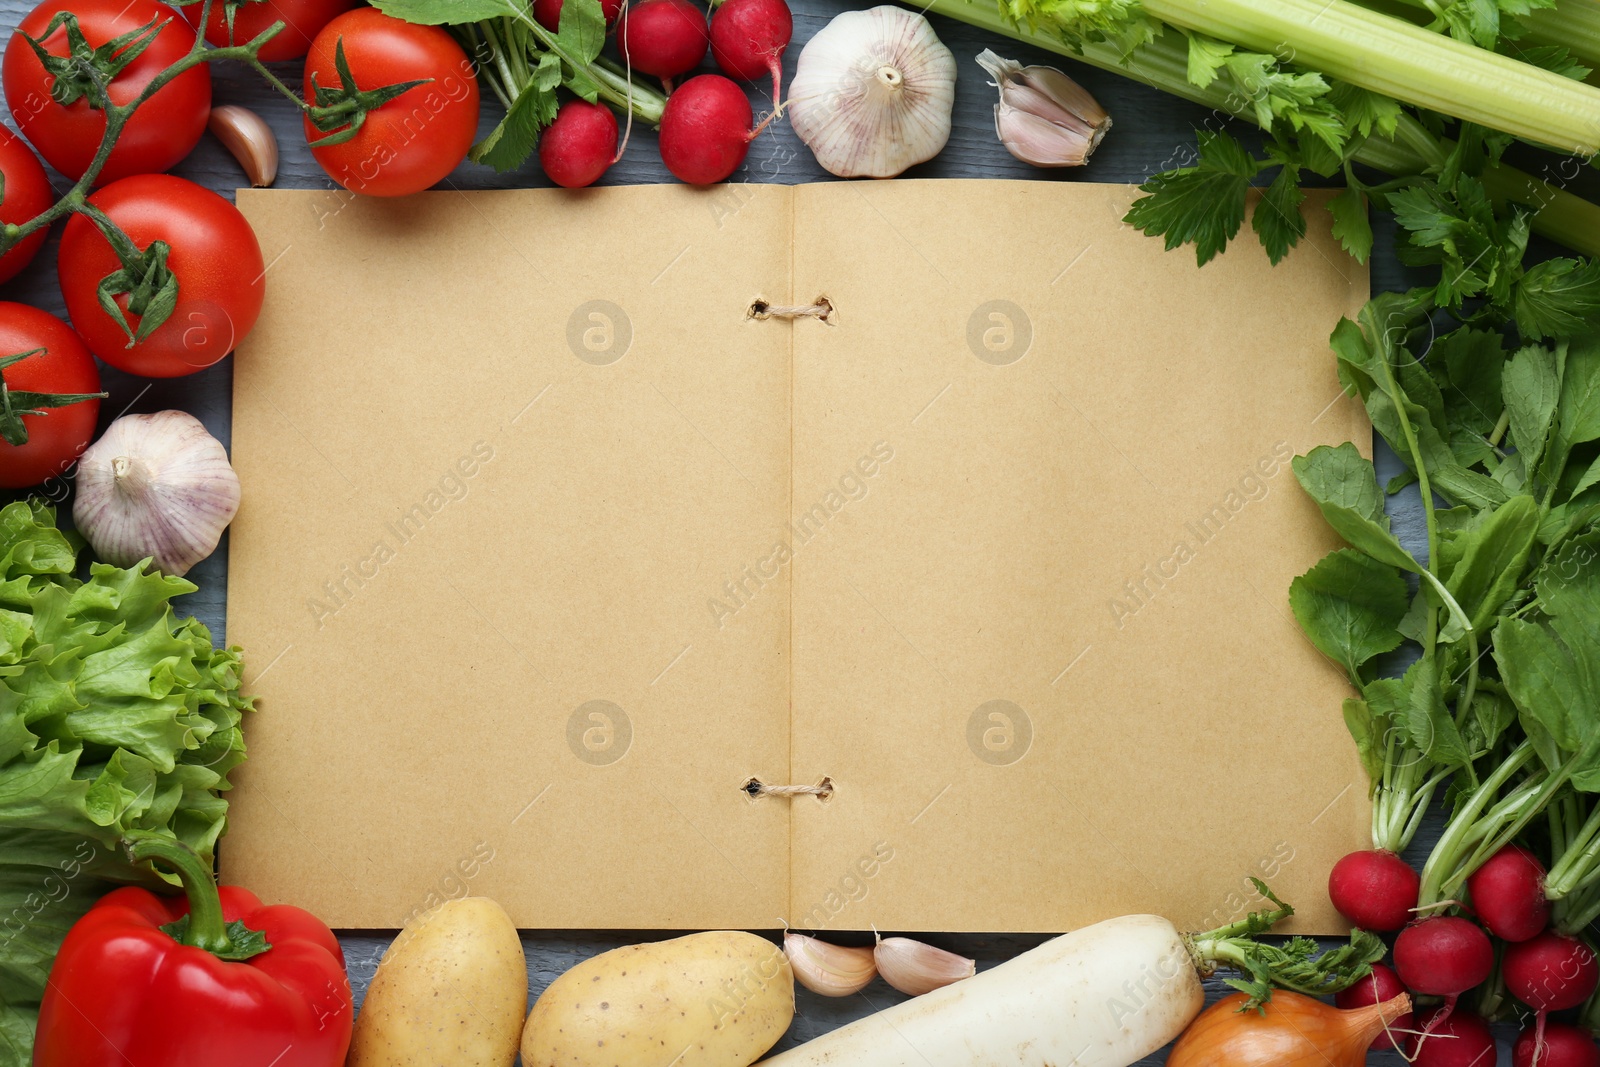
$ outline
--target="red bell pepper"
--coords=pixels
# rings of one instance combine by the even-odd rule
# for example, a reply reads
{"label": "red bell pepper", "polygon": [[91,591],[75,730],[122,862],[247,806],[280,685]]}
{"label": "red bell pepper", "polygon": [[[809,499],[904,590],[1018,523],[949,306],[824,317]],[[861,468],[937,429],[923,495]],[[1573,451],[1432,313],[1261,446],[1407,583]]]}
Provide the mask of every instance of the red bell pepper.
{"label": "red bell pepper", "polygon": [[339,1067],[344,1061],[353,1028],[352,998],[340,946],[328,927],[306,911],[285,905],[268,906],[240,887],[215,885],[207,864],[182,843],[152,835],[131,842],[128,853],[137,861],[161,861],[177,871],[186,895],[165,897],[137,887],[118,888],[98,902],[69,931],[54,962],[42,1002],[34,1051],[33,1067]]}

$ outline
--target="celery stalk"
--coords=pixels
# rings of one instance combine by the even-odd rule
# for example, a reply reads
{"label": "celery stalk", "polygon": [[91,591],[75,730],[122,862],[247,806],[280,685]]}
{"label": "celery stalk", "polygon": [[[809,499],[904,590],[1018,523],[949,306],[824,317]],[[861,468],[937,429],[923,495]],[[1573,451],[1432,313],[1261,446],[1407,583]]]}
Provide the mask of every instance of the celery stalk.
{"label": "celery stalk", "polygon": [[[1514,58],[1520,58],[1521,45],[1542,45],[1563,47],[1575,59],[1600,72],[1600,4],[1593,0],[1563,0],[1554,7],[1539,9],[1518,18],[1529,32],[1518,41],[1504,41],[1500,50]],[[1425,0],[1354,0],[1365,8],[1421,24],[1432,22],[1433,14]],[[1600,84],[1600,73],[1590,73],[1589,84]]]}
{"label": "celery stalk", "polygon": [[1408,22],[1368,10],[1346,0],[1142,0],[1145,12],[1164,22],[1267,53],[1410,104],[1589,157],[1600,151],[1600,89],[1418,27]]}
{"label": "celery stalk", "polygon": [[[1180,35],[1168,32],[1142,47],[1124,63],[1119,47],[1108,43],[1087,43],[1081,55],[1047,33],[1031,31],[1008,22],[990,0],[934,0],[923,9],[1122,75],[1168,93],[1224,113],[1250,119],[1255,112],[1248,102],[1220,83],[1206,89],[1194,85],[1187,80],[1187,43]],[[1600,206],[1504,164],[1484,173],[1485,187],[1498,200],[1509,200],[1538,208],[1532,219],[1533,230],[1582,254],[1600,257]],[[1374,136],[1363,142],[1354,154],[1355,161],[1394,176],[1422,173],[1430,163],[1410,147]],[[1449,142],[1440,142],[1441,152],[1449,152]]]}
{"label": "celery stalk", "polygon": [[1590,65],[1600,67],[1600,5],[1593,0],[1563,0],[1553,8],[1536,10],[1521,19],[1531,30],[1527,40],[1533,43],[1556,45],[1568,48],[1571,54]]}

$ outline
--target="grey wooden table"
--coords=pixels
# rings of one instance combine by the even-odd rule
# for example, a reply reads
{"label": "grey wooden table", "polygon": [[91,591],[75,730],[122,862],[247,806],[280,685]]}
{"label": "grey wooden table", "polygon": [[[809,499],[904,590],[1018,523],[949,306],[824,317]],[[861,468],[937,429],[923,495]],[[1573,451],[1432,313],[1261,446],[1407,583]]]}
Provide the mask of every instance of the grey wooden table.
{"label": "grey wooden table", "polygon": [[[957,56],[959,72],[952,136],[941,156],[907,173],[914,177],[1035,179],[1049,181],[1139,182],[1174,163],[1193,142],[1193,128],[1211,117],[1209,112],[1120,77],[974,30],[961,23],[935,18],[935,30]],[[1087,168],[1071,171],[1039,171],[1015,160],[996,143],[992,118],[994,92],[972,58],[987,46],[1023,62],[1065,67],[1105,105],[1116,125]],[[179,408],[195,414],[226,444],[230,438],[232,364],[227,360],[205,371],[177,380],[146,381],[106,368],[103,424],[123,413]],[[279,133],[281,151],[279,188],[333,188],[306,148],[294,109],[242,67],[222,66],[213,71],[215,102],[244,104],[262,113]],[[642,939],[638,932],[544,931],[523,934],[533,996],[574,963],[606,949]],[[731,181],[793,183],[830,180],[786,124],[778,122],[753,145],[748,160]],[[903,998],[879,980],[858,996],[831,1001],[800,990],[798,1017],[778,1048],[790,1047]],[[201,588],[180,606],[203,619],[222,640],[227,569],[226,540],[220,550],[190,574]],[[0,290],[0,299],[24,301],[66,317],[54,270],[55,236],[30,268]],[[209,136],[175,172],[231,197],[243,178],[233,159]],[[659,160],[654,133],[636,128],[626,158],[610,170],[600,184],[636,184],[672,180]],[[928,938],[977,959],[982,970],[1042,941],[1041,937],[966,935],[955,937]],[[358,1001],[393,931],[341,931]],[[791,76],[800,46],[835,14],[855,5],[836,0],[793,0],[796,39],[785,60]],[[447,181],[464,190],[548,185],[535,164],[507,176],[465,163]],[[1372,271],[1373,290],[1402,287],[1414,281],[1390,252],[1389,223],[1380,218]],[[1390,501],[1400,539],[1421,557],[1426,549],[1414,497]],[[32,5],[29,0],[0,0],[0,26],[8,33]],[[1380,479],[1397,472],[1399,463],[1379,448]],[[299,64],[280,64],[279,75],[291,84],[299,84]],[[499,118],[496,104],[486,98],[483,132]],[[1373,1054],[1371,1063],[1398,1065],[1405,1062],[1393,1053]],[[1423,856],[1436,831],[1425,827],[1415,852]],[[1223,991],[1219,980],[1208,983],[1213,997]],[[69,184],[52,174],[60,191]],[[1164,1054],[1142,1062],[1161,1063]]]}

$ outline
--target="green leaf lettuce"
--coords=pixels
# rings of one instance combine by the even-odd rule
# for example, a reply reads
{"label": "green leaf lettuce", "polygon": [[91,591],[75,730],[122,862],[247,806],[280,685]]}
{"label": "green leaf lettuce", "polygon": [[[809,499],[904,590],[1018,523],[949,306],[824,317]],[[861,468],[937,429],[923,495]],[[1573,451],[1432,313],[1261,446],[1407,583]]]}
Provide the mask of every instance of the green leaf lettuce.
{"label": "green leaf lettuce", "polygon": [[204,624],[177,616],[170,601],[197,588],[182,578],[93,564],[86,582],[76,577],[76,545],[56,527],[52,508],[19,501],[0,509],[0,1067],[23,1067],[30,1062],[33,1022],[52,959],[68,929],[96,899],[119,884],[163,885],[160,875],[127,862],[119,843],[129,830],[151,831],[184,841],[208,860],[225,825],[227,775],[245,756],[239,721],[251,704],[238,694],[241,663],[237,649],[216,650]]}

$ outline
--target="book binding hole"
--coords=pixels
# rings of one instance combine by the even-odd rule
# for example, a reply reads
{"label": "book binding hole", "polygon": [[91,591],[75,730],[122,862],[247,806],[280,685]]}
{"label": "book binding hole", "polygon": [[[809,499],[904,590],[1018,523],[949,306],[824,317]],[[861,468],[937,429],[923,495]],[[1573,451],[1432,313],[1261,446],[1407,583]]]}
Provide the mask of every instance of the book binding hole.
{"label": "book binding hole", "polygon": [[757,320],[815,318],[826,324],[833,325],[832,316],[836,310],[827,296],[821,294],[810,304],[797,306],[777,305],[760,298],[754,299],[747,310],[746,319],[752,318]]}
{"label": "book binding hole", "polygon": [[835,787],[831,777],[824,776],[816,785],[783,785],[764,783],[759,778],[750,777],[739,788],[753,799],[769,797],[791,798],[801,796],[815,796],[820,801],[826,801],[834,794]]}

